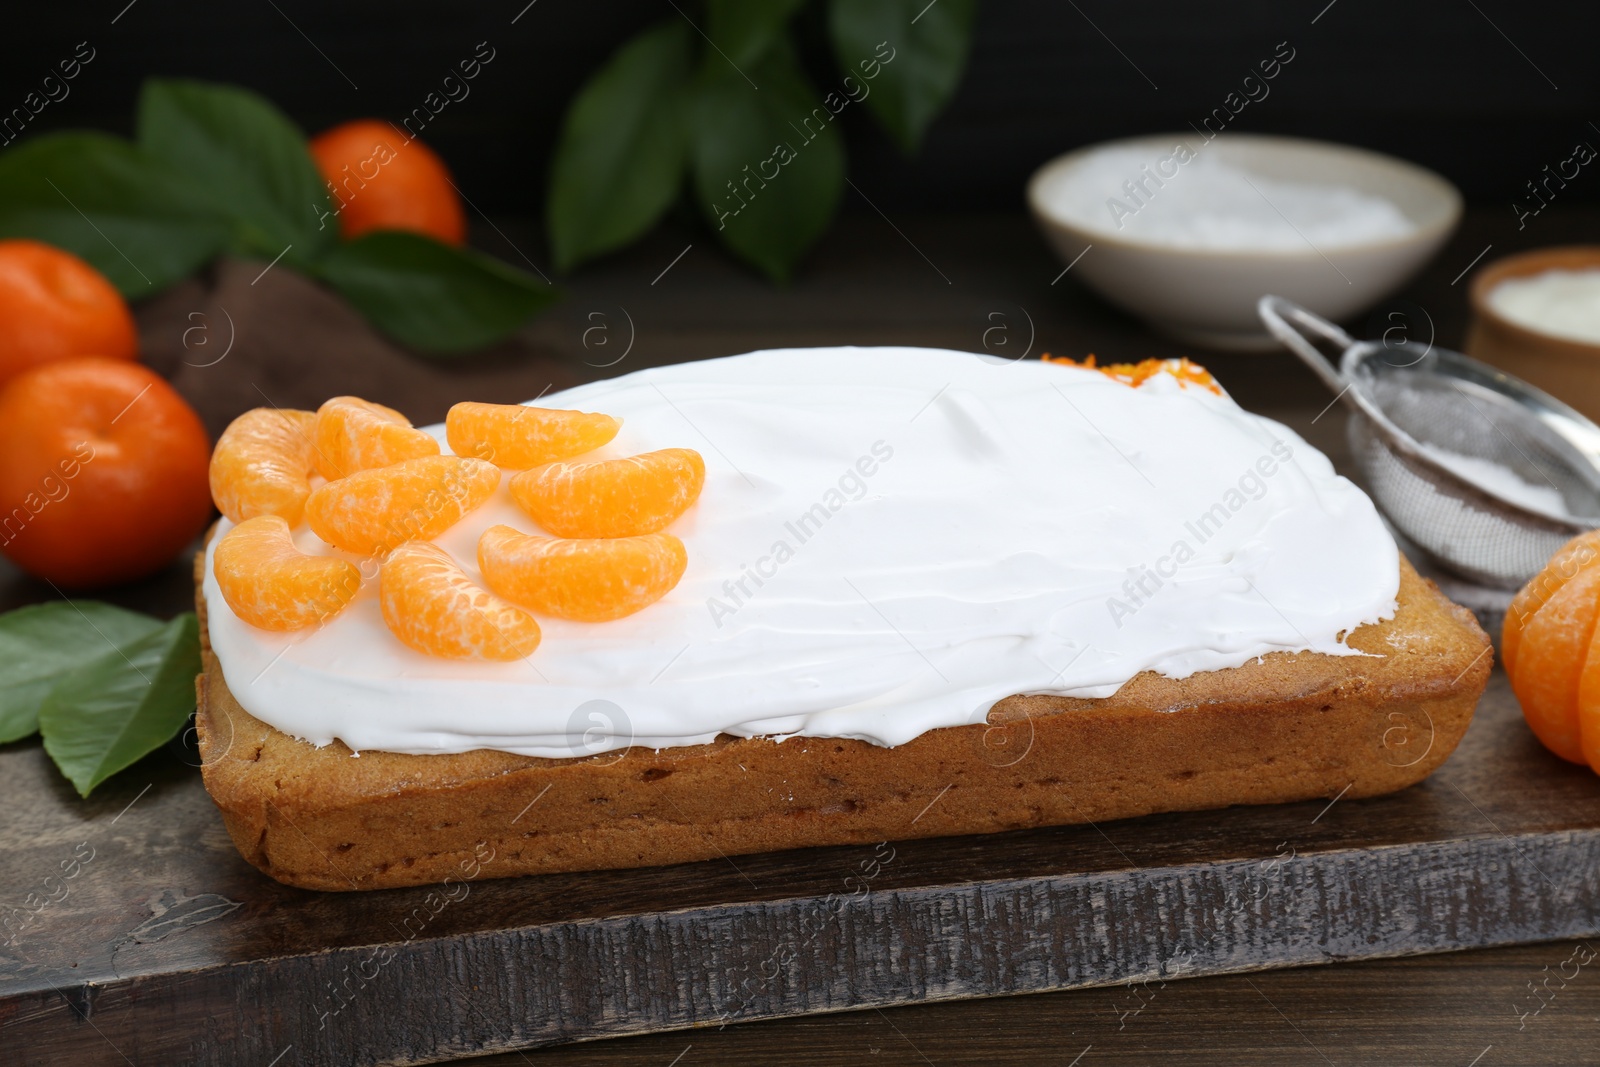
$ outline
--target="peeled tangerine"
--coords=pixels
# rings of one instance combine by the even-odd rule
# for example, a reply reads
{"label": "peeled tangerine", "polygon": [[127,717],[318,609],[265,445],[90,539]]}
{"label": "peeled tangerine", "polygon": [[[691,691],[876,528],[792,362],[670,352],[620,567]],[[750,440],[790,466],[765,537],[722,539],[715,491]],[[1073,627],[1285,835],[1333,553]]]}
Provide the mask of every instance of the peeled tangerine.
{"label": "peeled tangerine", "polygon": [[1545,746],[1563,758],[1600,770],[1600,636],[1595,625],[1600,612],[1600,530],[1580,535],[1555,554],[1539,575],[1519,592],[1507,611],[1502,636],[1502,655],[1507,673],[1531,729]]}
{"label": "peeled tangerine", "polygon": [[654,603],[676,586],[686,570],[687,557],[681,540],[664,533],[609,539],[556,539],[522,534],[509,526],[499,525],[489,528],[479,539],[478,562],[488,588],[508,599],[553,616],[587,622],[607,621],[630,615]]}
{"label": "peeled tangerine", "polygon": [[213,556],[213,572],[224,600],[241,620],[266,630],[291,631],[317,625],[343,611],[361,585],[358,569],[347,560],[304,553],[294,545],[287,521],[278,515],[261,515],[241,521],[219,540]]}
{"label": "peeled tangerine", "polygon": [[514,475],[508,487],[515,502],[544,528],[562,538],[610,538],[631,537],[659,532],[685,512],[697,499],[703,487],[705,470],[701,455],[691,449],[671,448],[622,459],[582,463],[556,462]]}
{"label": "peeled tangerine", "polygon": [[311,492],[309,477],[313,469],[313,428],[317,418],[312,412],[258,407],[236,418],[223,432],[214,449],[209,468],[210,489],[218,510],[235,523],[260,515],[280,515],[292,528],[300,522],[306,500]]}
{"label": "peeled tangerine", "polygon": [[379,580],[382,616],[391,631],[405,644],[423,653],[442,657],[508,660],[523,658],[536,650],[542,636],[538,624],[530,615],[472,582],[445,550],[433,544],[417,541],[398,546],[382,563]]}
{"label": "peeled tangerine", "polygon": [[451,450],[457,455],[489,460],[501,467],[520,470],[585,454],[610,442],[620,429],[621,421],[608,415],[525,406],[465,402],[454,405],[446,416],[446,437]]}
{"label": "peeled tangerine", "polygon": [[356,397],[342,396],[325,401],[316,414],[314,465],[318,473],[330,480],[345,477],[358,471],[386,466],[415,458],[440,454],[438,443],[431,435],[414,427],[400,412]]}
{"label": "peeled tangerine", "polygon": [[500,481],[500,470],[489,462],[452,456],[427,456],[357,473],[319,486],[307,500],[305,512],[310,528],[328,544],[362,555],[382,555],[405,541],[434,539],[488,499]]}

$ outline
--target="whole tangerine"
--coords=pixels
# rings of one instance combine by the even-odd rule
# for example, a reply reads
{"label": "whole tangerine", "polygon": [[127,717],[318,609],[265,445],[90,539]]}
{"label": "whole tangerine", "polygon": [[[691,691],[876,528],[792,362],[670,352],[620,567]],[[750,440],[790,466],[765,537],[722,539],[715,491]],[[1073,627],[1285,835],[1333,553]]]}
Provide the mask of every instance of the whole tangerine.
{"label": "whole tangerine", "polygon": [[199,533],[213,513],[208,482],[210,443],[197,413],[163,379],[141,364],[98,358],[54,361],[18,375],[0,394],[0,551],[23,570],[63,588],[81,589],[140,578],[166,565]]}
{"label": "whole tangerine", "polygon": [[0,240],[0,387],[30,368],[59,359],[92,356],[123,360],[136,359],[138,342],[134,320],[123,297],[105,277],[85,261],[65,251],[32,239]]}
{"label": "whole tangerine", "polygon": [[310,141],[310,151],[329,188],[343,238],[352,239],[373,230],[395,229],[416,232],[456,246],[464,242],[466,226],[460,199],[444,162],[426,145],[380,120],[357,120],[332,128]]}

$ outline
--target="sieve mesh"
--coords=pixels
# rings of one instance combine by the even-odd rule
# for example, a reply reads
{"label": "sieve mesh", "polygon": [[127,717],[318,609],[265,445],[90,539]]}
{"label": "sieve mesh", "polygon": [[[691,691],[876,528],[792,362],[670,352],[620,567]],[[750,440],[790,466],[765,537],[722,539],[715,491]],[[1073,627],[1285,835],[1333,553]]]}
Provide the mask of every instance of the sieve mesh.
{"label": "sieve mesh", "polygon": [[[1575,412],[1522,382],[1455,353],[1413,343],[1355,342],[1336,327],[1291,304],[1271,297],[1262,300],[1262,316],[1269,327],[1336,389],[1351,408],[1346,428],[1352,454],[1375,501],[1394,526],[1436,564],[1475,582],[1514,589],[1529,580],[1561,545],[1577,534],[1600,524],[1600,469],[1591,457],[1600,429]],[[1433,449],[1494,463],[1529,485],[1552,488],[1560,494],[1567,517],[1543,513],[1442,464]],[[1304,337],[1284,323],[1285,316],[1346,347],[1337,372]]]}

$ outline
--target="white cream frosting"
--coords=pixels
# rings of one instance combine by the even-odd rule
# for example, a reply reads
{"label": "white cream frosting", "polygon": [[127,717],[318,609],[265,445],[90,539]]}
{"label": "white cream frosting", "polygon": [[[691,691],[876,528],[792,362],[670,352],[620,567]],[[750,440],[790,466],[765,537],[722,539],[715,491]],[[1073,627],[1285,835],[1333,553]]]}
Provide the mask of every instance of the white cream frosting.
{"label": "white cream frosting", "polygon": [[[855,738],[893,747],[935,728],[981,722],[994,702],[1014,692],[1106,697],[1142,670],[1173,677],[1237,666],[1273,650],[1355,655],[1340,636],[1393,614],[1399,581],[1397,549],[1368,498],[1290,429],[1164,374],[1136,390],[1089,370],[926,349],[841,348],[769,351],[642,371],[541,398],[539,405],[604,412],[624,418],[621,434],[594,459],[678,446],[700,450],[708,470],[701,500],[669,529],[687,544],[689,570],[664,600],[626,619],[594,625],[542,618],[543,642],[524,662],[454,662],[412,652],[385,629],[372,580],[344,612],[318,630],[276,635],[244,624],[224,603],[208,563],[204,585],[212,646],[239,704],[266,723],[319,745],[339,738],[353,749],[442,754],[484,748],[543,757],[574,757],[634,744],[658,748],[711,742],[718,734]],[[494,523],[538,531],[508,498],[505,477],[492,500],[438,539],[476,580],[476,539]],[[295,538],[304,550],[342,556],[301,526]]]}

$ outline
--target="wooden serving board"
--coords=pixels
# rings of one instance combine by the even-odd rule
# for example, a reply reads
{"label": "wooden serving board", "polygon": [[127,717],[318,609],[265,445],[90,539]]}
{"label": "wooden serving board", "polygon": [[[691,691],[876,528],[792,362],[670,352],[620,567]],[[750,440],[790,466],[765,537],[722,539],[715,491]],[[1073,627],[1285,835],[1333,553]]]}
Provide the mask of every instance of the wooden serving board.
{"label": "wooden serving board", "polygon": [[[0,1044],[23,1063],[312,1064],[420,1063],[550,1043],[859,1007],[990,996],[1600,934],[1600,779],[1543,751],[1526,729],[1499,671],[1454,758],[1422,785],[1389,797],[1169,815],[1091,826],[754,856],[661,869],[555,876],[359,894],[320,894],[279,886],[237,856],[193,768],[173,754],[147,761],[86,803],[76,800],[35,743],[0,751],[0,777],[8,807],[0,842]],[[1395,746],[1428,744],[1426,736],[1405,736]]]}

